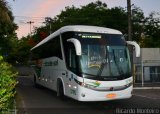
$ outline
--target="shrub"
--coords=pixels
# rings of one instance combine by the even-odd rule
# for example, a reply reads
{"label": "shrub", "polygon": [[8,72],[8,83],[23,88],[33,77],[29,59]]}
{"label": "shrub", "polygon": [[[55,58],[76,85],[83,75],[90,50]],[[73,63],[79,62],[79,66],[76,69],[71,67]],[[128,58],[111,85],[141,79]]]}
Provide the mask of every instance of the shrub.
{"label": "shrub", "polygon": [[11,65],[4,61],[2,56],[0,56],[0,110],[10,108],[12,107],[14,97],[16,92],[15,93],[15,89],[16,83],[17,85],[16,77],[18,73],[14,70],[13,71],[13,67]]}

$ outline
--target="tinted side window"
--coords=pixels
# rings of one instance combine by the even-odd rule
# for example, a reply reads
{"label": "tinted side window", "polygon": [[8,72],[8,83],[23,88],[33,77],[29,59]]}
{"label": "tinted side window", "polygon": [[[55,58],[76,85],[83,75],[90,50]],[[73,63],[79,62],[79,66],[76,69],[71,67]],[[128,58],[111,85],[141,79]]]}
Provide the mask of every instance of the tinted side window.
{"label": "tinted side window", "polygon": [[43,58],[46,58],[54,56],[59,58],[62,59],[62,56],[60,42],[60,37],[58,36],[54,38],[49,41],[50,42],[45,43],[43,48],[44,56]]}
{"label": "tinted side window", "polygon": [[32,60],[45,58],[54,57],[52,56],[57,57],[61,59],[62,59],[62,55],[60,41],[60,37],[58,36],[54,38],[44,44],[37,48],[32,51],[32,57],[33,55],[32,59],[34,59]]}

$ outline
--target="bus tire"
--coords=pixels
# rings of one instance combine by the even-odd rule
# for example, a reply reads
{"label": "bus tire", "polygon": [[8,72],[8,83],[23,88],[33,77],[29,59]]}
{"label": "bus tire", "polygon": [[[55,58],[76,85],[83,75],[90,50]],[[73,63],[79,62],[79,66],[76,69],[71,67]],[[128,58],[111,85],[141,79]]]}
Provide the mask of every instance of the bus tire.
{"label": "bus tire", "polygon": [[59,78],[57,81],[57,95],[60,99],[65,100],[64,89],[62,82]]}
{"label": "bus tire", "polygon": [[37,79],[35,75],[34,76],[34,85],[36,88],[40,88],[40,86],[41,85],[37,84]]}

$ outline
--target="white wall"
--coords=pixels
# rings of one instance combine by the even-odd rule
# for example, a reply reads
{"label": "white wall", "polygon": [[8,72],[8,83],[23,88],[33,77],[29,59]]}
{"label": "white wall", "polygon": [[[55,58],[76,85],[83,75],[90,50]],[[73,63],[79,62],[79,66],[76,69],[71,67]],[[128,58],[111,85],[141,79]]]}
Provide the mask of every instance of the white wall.
{"label": "white wall", "polygon": [[160,62],[160,48],[141,48],[142,60],[159,60]]}
{"label": "white wall", "polygon": [[141,61],[142,59],[145,66],[160,66],[160,48],[142,48],[141,51]]}

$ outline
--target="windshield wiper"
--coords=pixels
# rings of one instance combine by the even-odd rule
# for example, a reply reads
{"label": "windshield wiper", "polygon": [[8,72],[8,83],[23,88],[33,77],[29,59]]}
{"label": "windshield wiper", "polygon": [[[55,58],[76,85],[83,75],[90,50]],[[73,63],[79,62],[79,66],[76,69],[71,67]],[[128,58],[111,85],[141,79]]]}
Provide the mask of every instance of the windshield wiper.
{"label": "windshield wiper", "polygon": [[118,64],[115,56],[115,52],[113,51],[114,54],[112,55],[115,57],[113,57],[117,68],[120,75],[125,73],[123,71],[122,69],[119,64],[119,62]]}
{"label": "windshield wiper", "polygon": [[[106,63],[104,62],[102,62],[99,69],[97,73],[97,76],[101,76],[102,73],[104,69]],[[110,59],[108,55],[108,53],[109,53],[107,49],[105,47],[106,51],[105,58],[108,58],[109,63],[108,61],[109,67],[109,72],[112,76],[112,74],[110,66]]]}
{"label": "windshield wiper", "polygon": [[99,69],[97,73],[97,76],[101,76],[103,70],[105,65],[106,64],[102,62]]}

